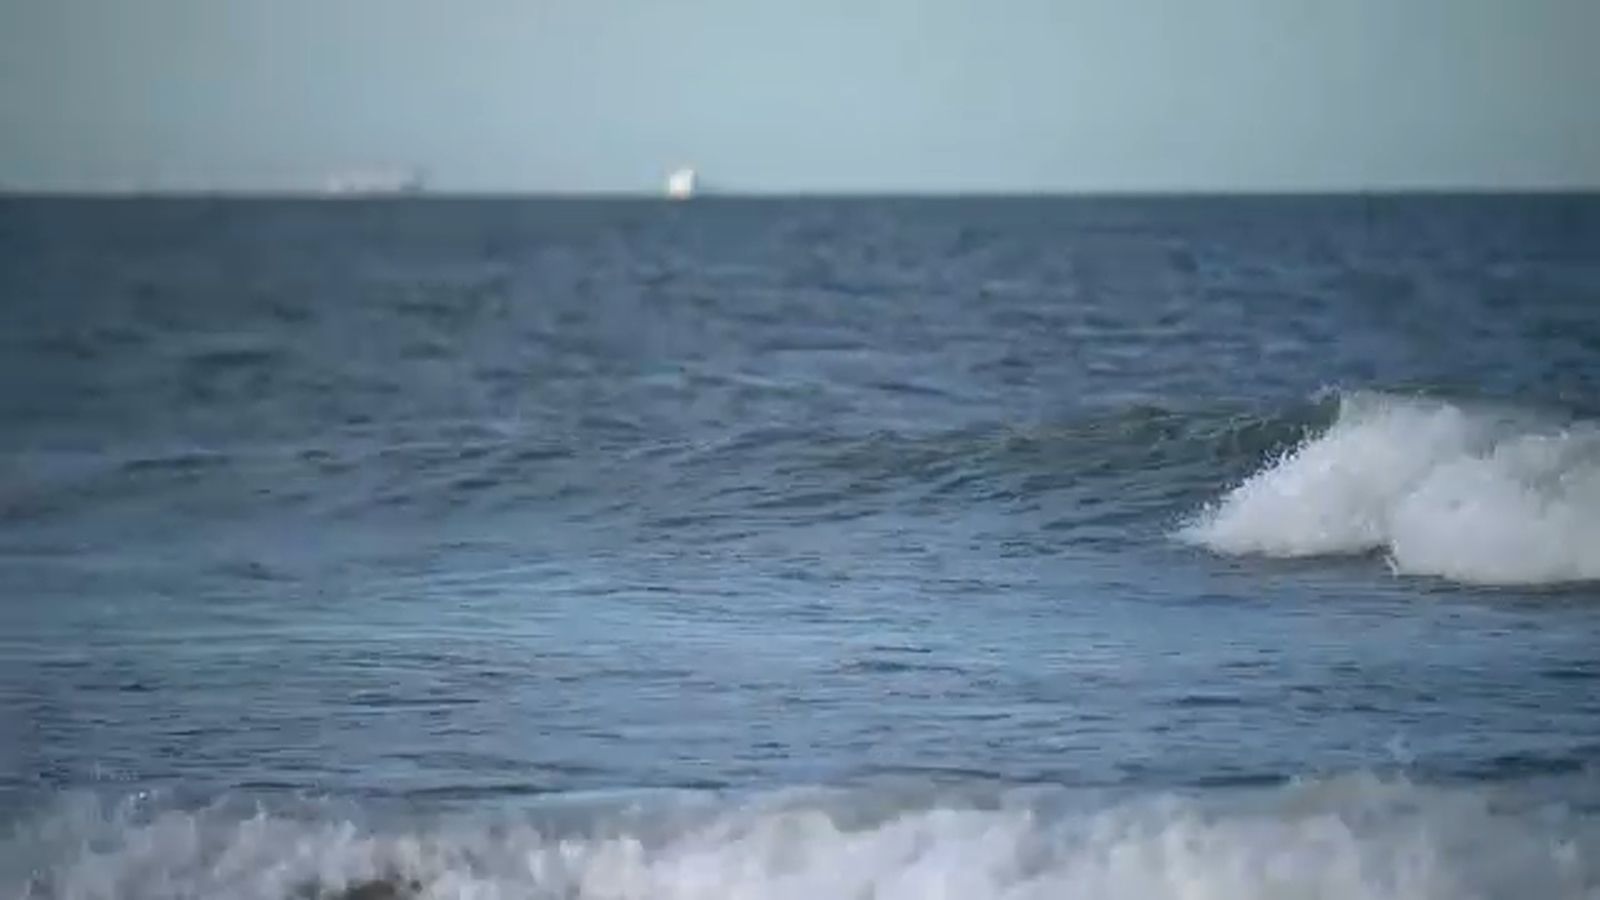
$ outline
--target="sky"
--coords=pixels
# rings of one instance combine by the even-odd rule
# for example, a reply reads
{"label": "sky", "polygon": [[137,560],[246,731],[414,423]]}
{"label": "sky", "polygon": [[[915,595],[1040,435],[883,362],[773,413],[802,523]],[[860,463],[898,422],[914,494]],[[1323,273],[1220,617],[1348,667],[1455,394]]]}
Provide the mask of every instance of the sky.
{"label": "sky", "polygon": [[749,192],[998,192],[1600,188],[1600,0],[0,0],[0,185],[28,189],[272,189],[314,187],[338,172],[417,167],[438,191],[658,191],[671,167],[693,164],[710,186]]}

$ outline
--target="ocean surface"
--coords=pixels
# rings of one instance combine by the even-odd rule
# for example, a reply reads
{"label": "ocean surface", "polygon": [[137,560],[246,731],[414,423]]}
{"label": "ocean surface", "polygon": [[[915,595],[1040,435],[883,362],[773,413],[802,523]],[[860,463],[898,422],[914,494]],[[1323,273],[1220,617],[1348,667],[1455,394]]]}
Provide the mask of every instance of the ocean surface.
{"label": "ocean surface", "polygon": [[568,898],[574,900],[1009,898],[1600,898],[1600,196],[977,200],[0,200],[0,898]]}

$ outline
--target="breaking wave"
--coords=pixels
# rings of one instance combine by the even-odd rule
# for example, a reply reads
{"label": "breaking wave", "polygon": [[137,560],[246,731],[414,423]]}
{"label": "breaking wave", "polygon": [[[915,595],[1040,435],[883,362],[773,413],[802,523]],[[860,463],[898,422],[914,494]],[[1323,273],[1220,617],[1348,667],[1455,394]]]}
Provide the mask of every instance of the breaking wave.
{"label": "breaking wave", "polygon": [[1490,585],[1533,585],[1600,580],[1600,426],[1585,421],[1555,423],[1520,411],[1466,405],[1440,400],[1375,393],[1345,394],[1334,424],[1254,474],[1181,530],[1180,536],[1218,552],[1286,557],[1384,552],[1396,572]]}
{"label": "breaking wave", "polygon": [[85,803],[18,832],[7,854],[27,872],[6,894],[30,898],[362,898],[682,898],[1079,898],[1480,898],[1591,898],[1600,887],[1600,831],[1594,818],[1564,802],[1479,789],[1423,787],[1365,775],[1213,797],[1166,795],[1112,801],[1054,789],[1011,789],[980,798],[908,805],[858,790],[778,792],[737,801],[714,797],[637,800],[575,822],[546,817],[461,818],[387,829],[346,820],[259,812],[241,817],[216,808],[143,814]]}

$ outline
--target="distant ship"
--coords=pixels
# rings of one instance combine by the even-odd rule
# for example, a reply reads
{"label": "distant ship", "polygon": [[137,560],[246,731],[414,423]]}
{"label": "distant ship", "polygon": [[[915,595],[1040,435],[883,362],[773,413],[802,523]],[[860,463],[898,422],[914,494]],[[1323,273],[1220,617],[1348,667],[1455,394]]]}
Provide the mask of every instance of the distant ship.
{"label": "distant ship", "polygon": [[366,169],[339,173],[325,179],[322,193],[332,196],[377,196],[420,193],[423,189],[423,178],[420,172],[408,169]]}
{"label": "distant ship", "polygon": [[668,178],[666,190],[668,198],[676,200],[685,200],[694,196],[697,186],[697,174],[694,169],[685,167],[672,172]]}

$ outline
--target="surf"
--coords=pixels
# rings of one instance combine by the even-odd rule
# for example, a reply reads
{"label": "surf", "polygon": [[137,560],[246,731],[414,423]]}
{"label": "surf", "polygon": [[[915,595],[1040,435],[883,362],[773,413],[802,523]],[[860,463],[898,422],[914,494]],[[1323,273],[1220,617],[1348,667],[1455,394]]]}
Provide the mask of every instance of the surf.
{"label": "surf", "polygon": [[1359,773],[1265,788],[1205,794],[1155,792],[1122,797],[1055,787],[1006,788],[979,796],[954,794],[907,797],[880,790],[796,788],[743,795],[646,796],[585,807],[580,797],[557,802],[558,809],[474,813],[376,824],[329,809],[316,814],[200,808],[133,811],[122,805],[72,804],[17,831],[8,848],[25,873],[15,895],[32,898],[346,898],[563,897],[578,900],[847,897],[904,898],[1214,898],[1339,897],[1363,900],[1434,898],[1588,897],[1600,880],[1594,861],[1600,835],[1592,815],[1531,785],[1447,787]]}
{"label": "surf", "polygon": [[1178,537],[1221,554],[1296,557],[1381,553],[1396,573],[1493,586],[1550,585],[1600,580],[1600,422],[1559,419],[1543,413],[1502,406],[1374,392],[1342,394],[1334,423],[1268,463],[1182,526]]}

